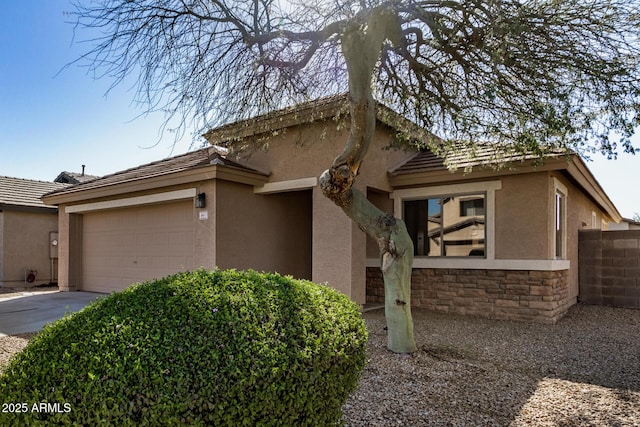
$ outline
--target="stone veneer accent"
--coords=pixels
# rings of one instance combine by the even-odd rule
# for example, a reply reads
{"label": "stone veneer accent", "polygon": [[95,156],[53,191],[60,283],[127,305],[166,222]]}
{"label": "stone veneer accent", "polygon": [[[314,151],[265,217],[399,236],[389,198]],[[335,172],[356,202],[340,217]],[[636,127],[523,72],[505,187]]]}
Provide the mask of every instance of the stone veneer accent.
{"label": "stone veneer accent", "polygon": [[[524,271],[502,270],[414,268],[412,274],[412,306],[447,313],[452,313],[497,319],[554,323],[564,315],[572,303],[568,295],[567,270],[553,271]],[[384,303],[384,288],[382,274],[378,267],[369,267],[366,272],[367,294],[367,303]]]}

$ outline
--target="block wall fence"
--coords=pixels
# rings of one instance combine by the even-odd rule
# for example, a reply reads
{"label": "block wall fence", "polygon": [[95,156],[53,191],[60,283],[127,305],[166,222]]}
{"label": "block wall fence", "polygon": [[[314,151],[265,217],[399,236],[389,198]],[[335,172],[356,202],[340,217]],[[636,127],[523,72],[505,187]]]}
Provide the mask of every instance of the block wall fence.
{"label": "block wall fence", "polygon": [[579,232],[579,301],[585,304],[614,306],[640,309],[640,230],[609,231],[591,230],[584,230]]}

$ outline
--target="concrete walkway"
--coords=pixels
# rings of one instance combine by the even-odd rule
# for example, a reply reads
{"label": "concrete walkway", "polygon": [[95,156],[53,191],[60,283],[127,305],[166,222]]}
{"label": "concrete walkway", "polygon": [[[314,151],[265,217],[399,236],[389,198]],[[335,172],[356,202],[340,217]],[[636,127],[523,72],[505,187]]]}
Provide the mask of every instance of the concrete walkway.
{"label": "concrete walkway", "polygon": [[103,294],[79,291],[75,292],[60,292],[56,290],[50,291],[31,292],[27,291],[14,294],[10,297],[0,298],[0,337],[8,335],[39,331],[48,323],[63,317],[65,313],[76,312],[80,310]]}

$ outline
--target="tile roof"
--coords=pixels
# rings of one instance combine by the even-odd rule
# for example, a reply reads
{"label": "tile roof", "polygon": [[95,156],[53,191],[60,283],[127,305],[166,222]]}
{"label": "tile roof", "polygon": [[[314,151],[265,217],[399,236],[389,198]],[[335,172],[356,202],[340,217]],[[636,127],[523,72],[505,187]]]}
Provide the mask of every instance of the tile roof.
{"label": "tile roof", "polygon": [[[342,93],[301,103],[250,118],[226,124],[209,130],[203,135],[212,145],[227,146],[244,138],[267,134],[285,128],[348,115],[349,111],[349,100],[346,93]],[[416,124],[379,101],[376,101],[376,117],[378,121],[394,129],[399,133],[413,139],[424,141],[438,141],[437,137],[421,128]]]}
{"label": "tile roof", "polygon": [[55,206],[46,205],[41,201],[40,197],[46,193],[56,190],[62,189],[69,186],[66,184],[40,181],[0,176],[0,209],[8,207],[24,207],[47,208],[55,209]]}
{"label": "tile roof", "polygon": [[349,109],[347,94],[339,94],[290,106],[246,119],[233,122],[211,129],[203,135],[210,143],[223,146],[230,142],[249,137],[296,125],[314,122],[314,121],[332,118],[339,115],[348,113]]}
{"label": "tile roof", "polygon": [[100,177],[95,175],[90,175],[82,173],[74,172],[62,171],[54,181],[55,182],[74,184],[76,184],[89,181],[95,179]]}
{"label": "tile roof", "polygon": [[255,173],[261,174],[266,176],[266,173],[256,170],[231,160],[224,157],[223,151],[218,150],[214,147],[208,147],[169,158],[153,162],[107,175],[85,182],[77,184],[67,188],[56,190],[47,195],[61,194],[103,187],[146,179],[199,168],[217,164],[232,168],[239,169]]}
{"label": "tile roof", "polygon": [[[472,149],[463,149],[455,153],[449,154],[444,157],[435,154],[428,150],[421,151],[404,163],[390,172],[390,176],[395,176],[407,174],[445,170],[468,169],[472,168],[481,167],[491,168],[499,165],[502,167],[521,162],[541,160],[538,155],[531,153],[524,154],[520,153],[505,153],[494,146],[479,146]],[[546,158],[557,158],[565,154],[559,151],[549,153]]]}

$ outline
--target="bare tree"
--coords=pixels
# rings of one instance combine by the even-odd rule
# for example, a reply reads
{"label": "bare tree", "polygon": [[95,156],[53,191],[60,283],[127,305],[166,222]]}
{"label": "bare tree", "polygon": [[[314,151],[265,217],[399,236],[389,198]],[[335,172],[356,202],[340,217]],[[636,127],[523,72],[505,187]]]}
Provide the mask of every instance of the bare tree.
{"label": "bare tree", "polygon": [[440,138],[412,142],[442,155],[461,149],[472,151],[479,144],[491,144],[498,158],[501,154],[533,153],[542,157],[550,151],[600,152],[615,157],[619,148],[631,153],[635,151],[629,139],[640,122],[640,3],[636,0],[343,0],[100,0],[76,6],[77,27],[101,31],[87,54],[79,59],[100,76],[112,77],[115,86],[131,74],[137,76],[137,99],[151,110],[163,110],[171,117],[179,117],[182,127],[208,128],[316,97],[347,91],[350,103],[350,131],[344,150],[320,179],[322,191],[379,243],[385,286],[389,350],[402,353],[416,351],[410,308],[410,281],[413,247],[403,222],[378,210],[353,186],[376,126],[376,99]]}

